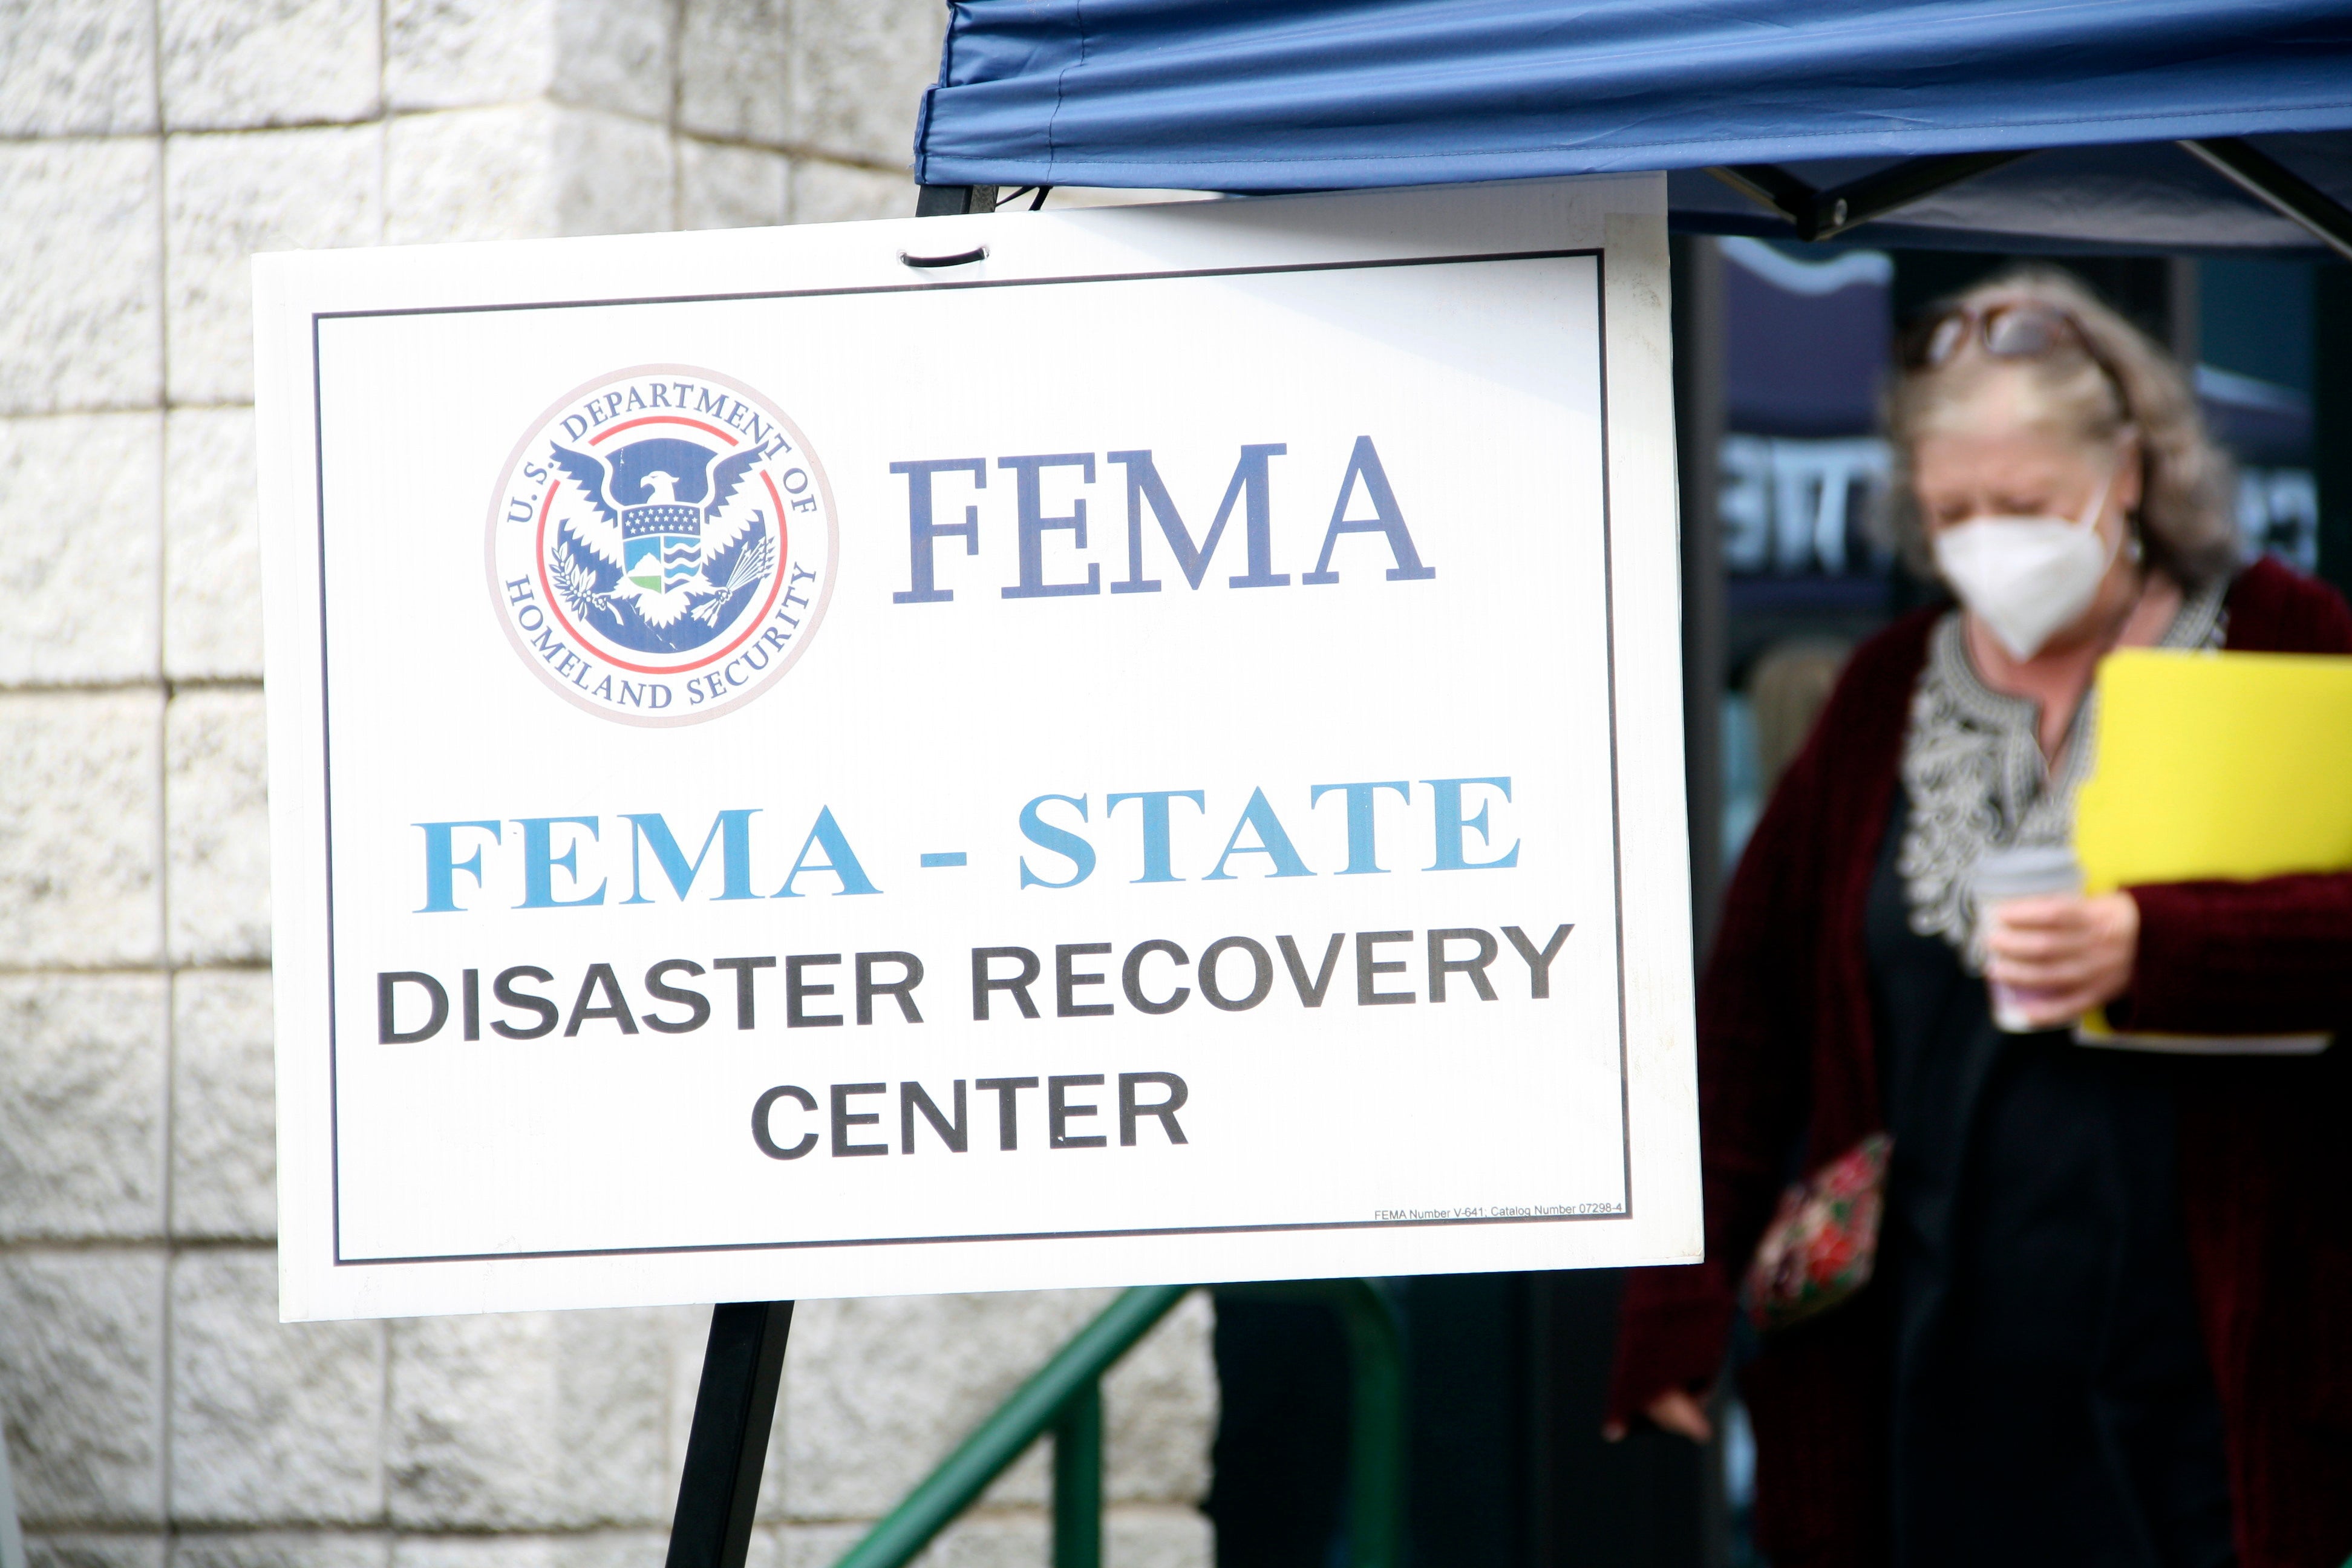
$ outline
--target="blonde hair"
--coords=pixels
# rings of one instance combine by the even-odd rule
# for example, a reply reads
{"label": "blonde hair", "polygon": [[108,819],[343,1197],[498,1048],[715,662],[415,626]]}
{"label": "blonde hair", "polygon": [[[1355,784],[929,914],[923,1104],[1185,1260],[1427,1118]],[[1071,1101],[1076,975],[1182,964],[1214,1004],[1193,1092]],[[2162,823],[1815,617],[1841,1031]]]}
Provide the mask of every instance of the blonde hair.
{"label": "blonde hair", "polygon": [[2105,447],[2136,433],[2142,468],[2142,493],[2133,521],[2147,560],[2191,590],[2230,573],[2239,558],[2240,544],[2231,511],[2232,478],[2230,458],[2209,437],[2188,379],[2160,346],[2066,273],[2046,267],[2018,268],[1965,292],[1928,313],[1930,322],[1956,308],[1983,309],[2008,301],[2032,302],[2063,312],[2078,328],[2090,353],[2056,352],[2027,358],[1995,359],[1975,340],[1939,366],[1900,367],[1883,398],[1884,418],[1894,451],[1894,470],[1885,496],[1885,521],[1912,570],[1932,579],[1935,572],[1912,488],[1912,456],[1920,437],[1963,417],[1977,394],[1995,376],[2014,376],[2025,390],[2028,418],[2067,439]]}

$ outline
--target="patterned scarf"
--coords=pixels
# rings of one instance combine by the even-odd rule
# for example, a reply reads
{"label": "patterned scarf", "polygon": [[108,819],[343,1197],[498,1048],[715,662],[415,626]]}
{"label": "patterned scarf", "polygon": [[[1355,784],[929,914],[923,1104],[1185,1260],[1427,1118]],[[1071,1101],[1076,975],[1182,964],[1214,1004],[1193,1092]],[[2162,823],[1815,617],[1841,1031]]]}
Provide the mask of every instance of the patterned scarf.
{"label": "patterned scarf", "polygon": [[[1896,867],[1906,881],[1911,930],[1942,937],[1958,952],[1970,973],[1982,973],[1969,883],[1976,861],[1990,848],[2071,843],[2075,795],[2095,752],[2095,690],[2085,694],[2072,721],[2058,773],[2051,775],[2040,748],[2036,703],[1995,691],[1983,682],[1968,651],[1960,612],[1956,609],[1943,617],[1930,634],[1928,657],[1914,696],[1900,769],[1910,813]],[[2189,595],[2156,646],[2173,649],[2215,649],[2223,644],[2226,579]]]}

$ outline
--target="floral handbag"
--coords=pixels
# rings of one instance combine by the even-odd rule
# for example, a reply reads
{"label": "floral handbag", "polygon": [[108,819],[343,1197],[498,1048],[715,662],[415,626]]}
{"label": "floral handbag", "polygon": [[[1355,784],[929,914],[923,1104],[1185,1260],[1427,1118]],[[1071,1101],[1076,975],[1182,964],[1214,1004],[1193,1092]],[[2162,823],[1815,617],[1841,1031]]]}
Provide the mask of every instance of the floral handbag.
{"label": "floral handbag", "polygon": [[1870,1282],[1876,1259],[1892,1139],[1884,1132],[1873,1134],[1805,1180],[1786,1189],[1741,1287],[1740,1303],[1758,1330],[1769,1332],[1808,1320],[1848,1300]]}

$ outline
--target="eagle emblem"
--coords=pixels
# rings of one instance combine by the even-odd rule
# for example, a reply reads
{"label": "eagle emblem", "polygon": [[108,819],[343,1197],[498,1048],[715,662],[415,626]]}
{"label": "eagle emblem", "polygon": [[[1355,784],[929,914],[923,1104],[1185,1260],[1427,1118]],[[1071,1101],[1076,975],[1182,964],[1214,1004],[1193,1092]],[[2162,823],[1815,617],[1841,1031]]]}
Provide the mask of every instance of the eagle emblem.
{"label": "eagle emblem", "polygon": [[730,625],[748,589],[762,583],[776,561],[776,544],[767,515],[754,505],[730,510],[730,503],[763,453],[750,447],[724,455],[695,441],[658,436],[617,447],[607,459],[551,441],[550,456],[586,504],[586,510],[565,509],[548,563],[551,582],[572,613],[627,647],[646,651],[678,651],[701,645]]}
{"label": "eagle emblem", "polygon": [[780,408],[752,389],[717,373],[672,364],[622,372],[579,386],[529,426],[505,468],[489,520],[488,568],[494,603],[517,651],[564,698],[606,717],[639,724],[696,722],[746,702],[795,662],[830,599],[836,534],[829,489],[803,434]]}

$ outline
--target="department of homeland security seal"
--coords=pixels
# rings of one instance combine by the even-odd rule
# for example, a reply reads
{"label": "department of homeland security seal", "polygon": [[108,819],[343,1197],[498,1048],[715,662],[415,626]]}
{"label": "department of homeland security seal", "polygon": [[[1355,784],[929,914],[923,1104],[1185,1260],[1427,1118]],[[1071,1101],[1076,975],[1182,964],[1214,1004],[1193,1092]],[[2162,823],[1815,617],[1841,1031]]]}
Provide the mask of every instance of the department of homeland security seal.
{"label": "department of homeland security seal", "polygon": [[541,679],[568,700],[604,718],[642,725],[688,724],[730,712],[760,694],[797,660],[820,622],[831,593],[837,531],[828,482],[801,432],[776,406],[738,381],[688,366],[648,366],[616,373],[577,388],[542,414],[514,449],[491,503],[487,550],[492,603],[515,648]]}

